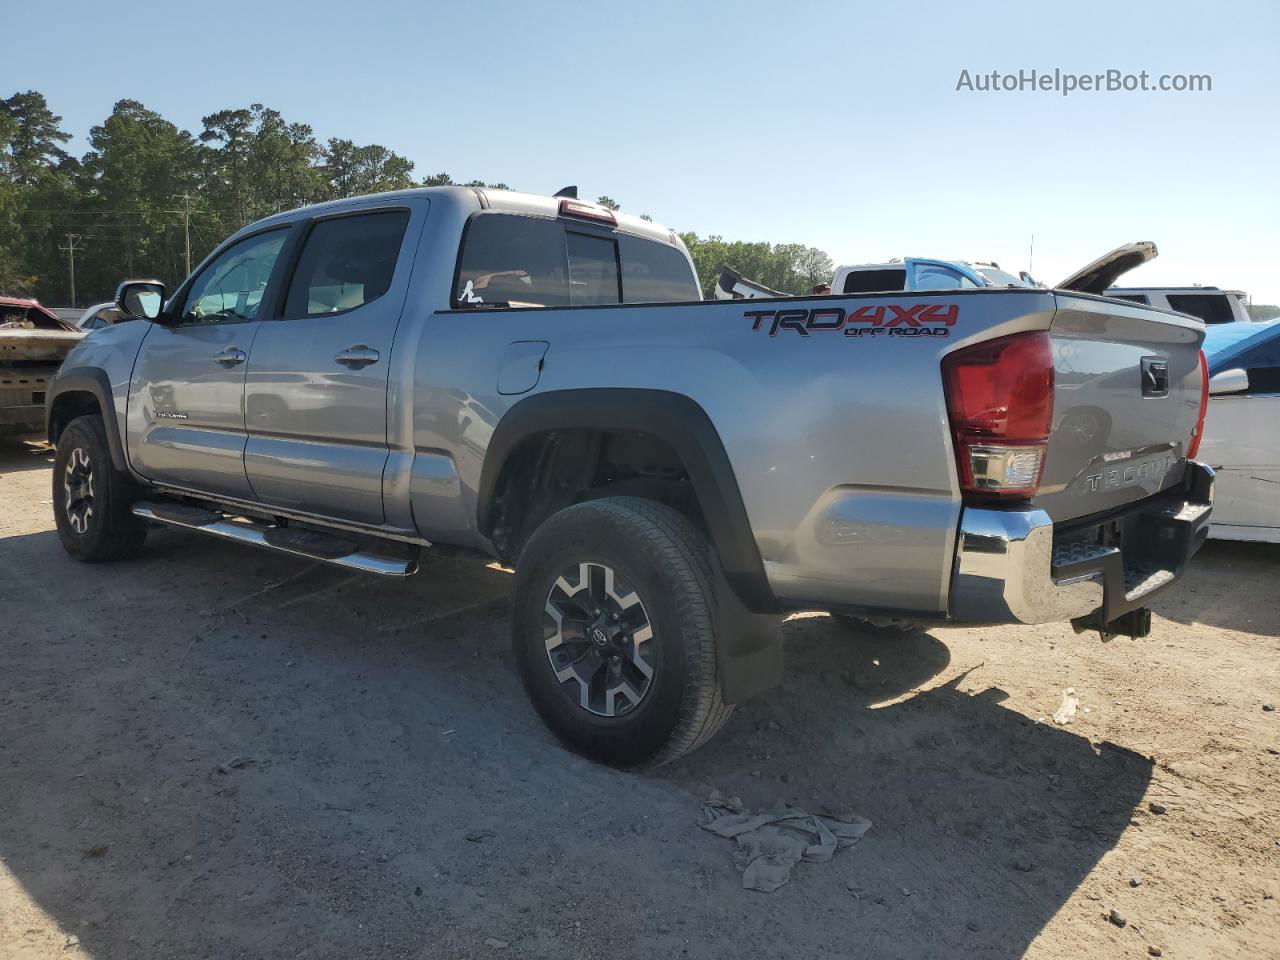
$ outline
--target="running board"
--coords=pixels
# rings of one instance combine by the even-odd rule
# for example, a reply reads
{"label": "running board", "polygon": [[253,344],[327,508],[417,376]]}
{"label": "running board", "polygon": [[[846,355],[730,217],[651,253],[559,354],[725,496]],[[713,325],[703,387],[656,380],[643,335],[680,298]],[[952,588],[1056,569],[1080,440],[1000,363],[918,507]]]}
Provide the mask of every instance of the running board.
{"label": "running board", "polygon": [[383,576],[406,577],[417,571],[417,550],[410,555],[372,552],[338,532],[333,534],[302,528],[259,523],[241,519],[231,519],[215,510],[181,504],[143,501],[133,504],[132,512],[135,516],[150,521],[259,547],[344,568]]}

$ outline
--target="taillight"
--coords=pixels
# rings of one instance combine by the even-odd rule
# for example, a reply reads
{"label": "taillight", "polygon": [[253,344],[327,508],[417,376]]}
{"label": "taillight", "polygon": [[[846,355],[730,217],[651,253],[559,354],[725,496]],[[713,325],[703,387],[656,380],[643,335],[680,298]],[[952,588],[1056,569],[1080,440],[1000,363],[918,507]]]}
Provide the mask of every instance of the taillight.
{"label": "taillight", "polygon": [[1187,450],[1187,459],[1193,459],[1197,456],[1203,436],[1209,393],[1209,378],[1207,368],[1207,360],[1202,349],[1199,354],[1198,367],[1201,382],[1199,410],[1196,425],[1191,435]]}
{"label": "taillight", "polygon": [[1028,332],[991,340],[948,354],[942,361],[944,386],[962,491],[966,498],[1030,498],[1037,493],[1043,469],[1053,410],[1054,371],[1051,342],[1048,332]]}

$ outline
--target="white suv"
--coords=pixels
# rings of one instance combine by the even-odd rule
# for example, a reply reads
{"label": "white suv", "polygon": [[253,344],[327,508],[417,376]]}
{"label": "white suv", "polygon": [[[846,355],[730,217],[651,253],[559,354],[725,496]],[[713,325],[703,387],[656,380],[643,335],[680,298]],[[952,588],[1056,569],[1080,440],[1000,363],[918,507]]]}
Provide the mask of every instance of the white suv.
{"label": "white suv", "polygon": [[1106,296],[1165,309],[1195,317],[1208,325],[1237,322],[1251,322],[1247,308],[1248,298],[1246,293],[1236,290],[1222,290],[1216,287],[1191,287],[1145,288],[1123,288],[1113,287],[1106,290]]}

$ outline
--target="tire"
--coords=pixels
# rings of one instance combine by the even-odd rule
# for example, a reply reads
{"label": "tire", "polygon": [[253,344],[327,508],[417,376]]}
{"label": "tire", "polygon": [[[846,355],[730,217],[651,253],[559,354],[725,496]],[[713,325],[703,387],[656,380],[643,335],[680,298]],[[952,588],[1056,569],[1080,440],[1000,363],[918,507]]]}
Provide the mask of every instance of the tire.
{"label": "tire", "polygon": [[99,415],[87,415],[75,419],[66,428],[58,440],[54,467],[52,497],[58,534],[65,551],[81,562],[110,562],[130,556],[140,548],[146,537],[146,524],[130,513],[131,504],[138,498],[138,488],[131,478],[114,469],[104,425]]}
{"label": "tire", "polygon": [[913,620],[886,618],[874,621],[842,613],[831,613],[832,618],[845,629],[883,639],[899,639],[918,634],[923,628],[921,624]]}
{"label": "tire", "polygon": [[523,550],[516,568],[512,613],[513,647],[522,682],[536,710],[554,733],[571,748],[595,760],[621,767],[658,766],[701,746],[721,728],[734,710],[723,701],[717,669],[715,601],[710,549],[705,537],[682,515],[650,500],[613,496],[577,504],[555,514],[538,527]]}

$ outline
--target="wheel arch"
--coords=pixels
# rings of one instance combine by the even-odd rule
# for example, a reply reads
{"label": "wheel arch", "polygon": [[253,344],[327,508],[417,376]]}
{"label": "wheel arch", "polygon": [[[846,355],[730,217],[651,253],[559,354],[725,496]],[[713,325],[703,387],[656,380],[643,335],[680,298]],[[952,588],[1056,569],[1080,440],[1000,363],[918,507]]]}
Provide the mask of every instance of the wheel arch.
{"label": "wheel arch", "polygon": [[111,401],[112,393],[109,379],[103,370],[90,367],[79,367],[59,372],[47,395],[46,402],[46,434],[50,443],[56,446],[58,439],[69,423],[78,416],[97,414],[102,418],[114,469],[127,473],[128,468],[114,406]]}
{"label": "wheel arch", "polygon": [[[522,466],[521,451],[538,442],[574,430],[596,435],[642,435],[656,439],[669,448],[685,471],[724,578],[743,605],[755,613],[776,613],[780,607],[769,585],[732,466],[713,423],[700,405],[685,395],[660,390],[625,388],[587,388],[543,392],[523,399],[510,408],[495,429],[485,455],[477,497],[477,529],[492,541],[503,509],[503,495]],[[589,487],[576,492],[591,495]]]}

